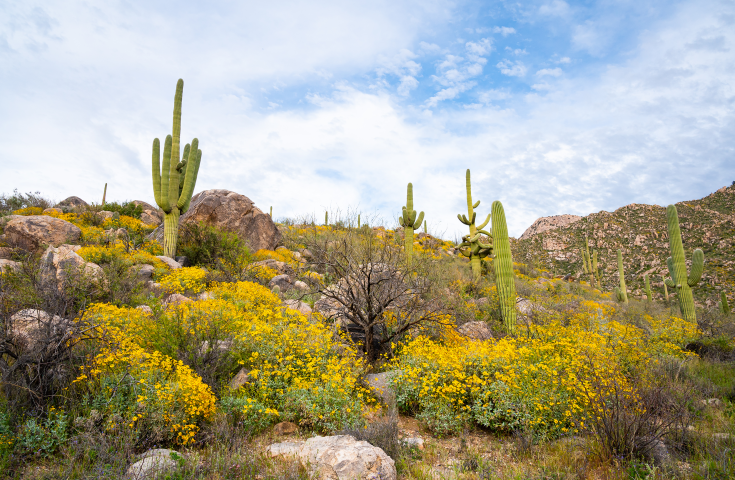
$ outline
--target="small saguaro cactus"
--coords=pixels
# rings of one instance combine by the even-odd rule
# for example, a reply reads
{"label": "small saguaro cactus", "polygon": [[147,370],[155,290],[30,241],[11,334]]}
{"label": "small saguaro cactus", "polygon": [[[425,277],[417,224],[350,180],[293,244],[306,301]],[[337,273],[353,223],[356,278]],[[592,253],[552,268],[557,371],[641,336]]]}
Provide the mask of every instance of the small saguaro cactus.
{"label": "small saguaro cactus", "polygon": [[324,225],[327,226],[329,225],[328,220],[328,211],[325,211],[325,220]]}
{"label": "small saguaro cactus", "polygon": [[728,302],[727,297],[724,291],[721,291],[720,296],[721,300],[718,303],[718,307],[720,311],[723,315],[730,315],[731,311]]}
{"label": "small saguaro cactus", "polygon": [[202,152],[198,147],[198,139],[194,138],[191,143],[185,145],[183,155],[179,162],[180,147],[181,113],[184,81],[180,78],[177,83],[174,104],[173,127],[173,135],[168,135],[165,140],[163,155],[163,163],[161,167],[160,142],[158,138],[154,138],[152,152],[152,169],[153,185],[155,201],[164,213],[164,256],[174,257],[176,253],[179,219],[180,215],[188,210],[196,181],[201,160]]}
{"label": "small saguaro cactus", "polygon": [[695,286],[701,278],[704,266],[704,255],[702,249],[696,249],[692,255],[691,269],[688,275],[677,212],[675,205],[669,205],[666,212],[671,256],[667,260],[670,277],[664,281],[668,287],[676,288],[677,297],[684,320],[696,323],[696,312],[691,287]]}
{"label": "small saguaro cactus", "polygon": [[274,207],[270,206],[270,210],[269,215],[271,218],[272,220],[273,216],[273,208]]}
{"label": "small saguaro cactus", "polygon": [[581,252],[582,256],[583,266],[583,270],[585,274],[589,274],[591,279],[590,286],[594,287],[596,283],[596,280],[599,276],[597,266],[597,251],[594,249],[591,257],[590,253],[587,237],[585,237],[584,248]]}
{"label": "small saguaro cactus", "polygon": [[361,227],[361,217],[359,213],[358,215],[357,222],[357,226],[359,230]]}
{"label": "small saguaro cactus", "polygon": [[644,292],[649,302],[652,301],[652,292],[650,286],[649,275],[645,273],[644,279],[645,285]]}
{"label": "small saguaro cactus", "polygon": [[624,303],[628,303],[627,291],[624,272],[622,253],[621,249],[617,249],[617,256],[619,279],[619,287],[615,287],[615,296],[618,302]]}
{"label": "small saguaro cactus", "polygon": [[668,288],[666,284],[666,279],[662,278],[663,282],[664,294],[665,300],[668,302],[669,299]]}
{"label": "small saguaro cactus", "polygon": [[482,229],[490,222],[491,217],[490,213],[484,222],[479,226],[475,226],[476,216],[474,209],[480,205],[480,201],[472,203],[470,174],[470,170],[466,169],[466,182],[467,202],[468,212],[467,216],[458,213],[458,219],[464,224],[469,226],[470,234],[462,237],[463,242],[459,246],[459,250],[462,255],[469,258],[473,274],[475,280],[479,279],[482,273],[481,260],[494,252],[492,243],[486,245],[480,241],[481,233],[492,239],[492,234]]}
{"label": "small saguaro cactus", "polygon": [[424,226],[423,224],[424,229],[424,233],[428,233],[427,226],[427,222],[428,221],[424,220]]}
{"label": "small saguaro cactus", "polygon": [[496,283],[501,311],[505,328],[508,333],[514,333],[516,321],[516,299],[515,282],[512,257],[504,209],[500,201],[494,201],[491,207],[493,240],[494,248],[494,266]]}
{"label": "small saguaro cactus", "polygon": [[106,199],[107,183],[105,183],[103,194],[102,203],[100,204],[104,207],[106,203]]}
{"label": "small saguaro cactus", "polygon": [[422,210],[419,214],[417,219],[417,212],[413,208],[413,190],[412,183],[408,183],[407,188],[407,205],[402,208],[402,216],[399,217],[399,223],[404,229],[404,238],[405,252],[408,262],[411,262],[413,252],[414,230],[420,227],[424,217],[424,213]]}

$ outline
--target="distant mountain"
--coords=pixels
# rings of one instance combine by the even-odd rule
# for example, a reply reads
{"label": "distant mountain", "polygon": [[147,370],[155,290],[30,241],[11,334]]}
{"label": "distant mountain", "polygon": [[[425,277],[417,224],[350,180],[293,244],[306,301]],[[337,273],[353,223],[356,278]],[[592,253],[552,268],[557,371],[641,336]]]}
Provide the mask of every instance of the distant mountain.
{"label": "distant mountain", "polygon": [[[618,284],[616,250],[622,248],[628,291],[634,295],[641,296],[644,283],[643,276],[648,272],[655,297],[663,298],[663,279],[669,275],[665,260],[670,257],[665,208],[657,205],[631,204],[612,212],[603,211],[573,220],[577,216],[565,215],[540,218],[517,240],[511,242],[515,261],[534,264],[557,274],[569,274],[582,275],[581,249],[586,235],[589,240],[590,250],[597,249],[603,290],[610,291]],[[735,299],[735,186],[722,188],[702,199],[676,203],[688,267],[693,249],[700,248],[705,252],[705,269],[701,282],[693,289],[695,298],[700,305],[715,306],[720,290],[724,289],[729,299]]]}

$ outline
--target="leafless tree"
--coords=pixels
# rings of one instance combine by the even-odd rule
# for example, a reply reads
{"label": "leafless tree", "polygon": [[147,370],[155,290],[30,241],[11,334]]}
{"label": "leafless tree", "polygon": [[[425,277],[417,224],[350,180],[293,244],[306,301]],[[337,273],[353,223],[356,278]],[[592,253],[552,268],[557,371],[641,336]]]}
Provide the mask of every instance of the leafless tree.
{"label": "leafless tree", "polygon": [[362,344],[362,349],[369,361],[375,361],[382,352],[389,351],[390,344],[409,332],[428,330],[451,322],[450,308],[444,293],[436,281],[436,261],[428,256],[415,254],[412,262],[407,262],[401,245],[395,243],[393,236],[380,229],[363,228],[359,229],[351,228],[325,231],[314,226],[303,241],[309,252],[311,269],[322,273],[321,278],[305,277],[312,289],[311,294],[319,294],[321,298],[315,304],[315,309],[349,331],[355,341]]}

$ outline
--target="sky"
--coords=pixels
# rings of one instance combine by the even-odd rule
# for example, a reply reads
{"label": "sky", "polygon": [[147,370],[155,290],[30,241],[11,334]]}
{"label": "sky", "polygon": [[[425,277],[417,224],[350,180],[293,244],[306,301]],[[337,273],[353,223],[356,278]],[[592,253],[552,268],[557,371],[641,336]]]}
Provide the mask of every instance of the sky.
{"label": "sky", "polygon": [[98,204],[108,182],[108,200],[152,200],[151,141],[171,133],[175,81],[184,78],[182,144],[197,136],[203,156],[195,191],[218,188],[244,194],[266,213],[271,205],[276,218],[323,214],[324,210],[357,211],[381,217],[387,226],[395,226],[406,199],[406,184],[413,182],[414,209],[425,212],[429,232],[451,239],[466,233],[455,215],[466,212],[465,171],[471,169],[473,200],[481,200],[477,217],[484,220],[494,199],[503,202],[510,234],[517,237],[540,216],[611,211],[630,203],[665,204],[702,197],[735,181],[735,2],[716,0],[676,1],[414,1],[166,1],[0,1],[0,193],[37,191],[58,201],[73,195]]}

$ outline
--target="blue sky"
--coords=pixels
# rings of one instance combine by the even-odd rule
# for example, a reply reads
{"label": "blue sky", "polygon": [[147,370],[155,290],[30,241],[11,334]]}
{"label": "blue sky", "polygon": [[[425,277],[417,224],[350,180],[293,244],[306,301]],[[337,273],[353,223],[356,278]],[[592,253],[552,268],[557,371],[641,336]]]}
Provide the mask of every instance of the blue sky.
{"label": "blue sky", "polygon": [[5,155],[0,165],[0,192],[37,190],[59,200],[71,195],[98,202],[105,182],[109,183],[107,198],[152,200],[150,167],[151,140],[170,133],[173,94],[177,78],[185,79],[182,137],[198,137],[204,154],[197,189],[225,188],[247,195],[266,212],[272,204],[276,217],[321,213],[326,209],[354,209],[378,215],[392,225],[405,202],[405,183],[414,182],[415,207],[425,211],[430,231],[451,238],[463,231],[455,215],[465,210],[464,169],[471,168],[474,194],[482,216],[496,199],[504,202],[511,235],[519,236],[537,217],[567,213],[583,215],[632,203],[667,203],[701,197],[735,180],[735,4],[726,1],[492,2],[453,1],[135,2],[41,2],[0,0],[0,141]]}

